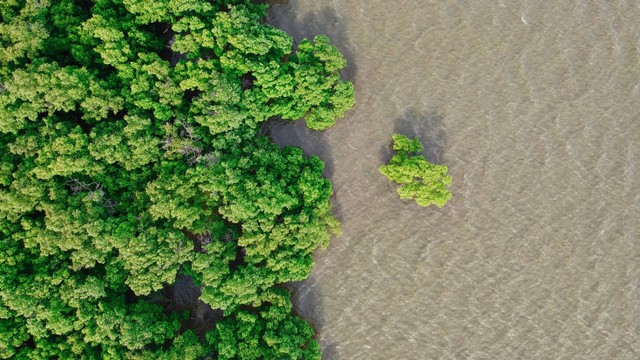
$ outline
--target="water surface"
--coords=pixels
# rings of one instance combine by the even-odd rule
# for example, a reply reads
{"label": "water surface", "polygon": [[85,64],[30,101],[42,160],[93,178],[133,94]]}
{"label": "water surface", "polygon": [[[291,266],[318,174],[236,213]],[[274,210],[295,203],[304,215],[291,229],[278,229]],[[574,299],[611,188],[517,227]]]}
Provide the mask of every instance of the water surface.
{"label": "water surface", "polygon": [[[309,131],[300,123],[277,130],[274,137],[280,144],[295,144],[325,160],[335,191],[334,204],[345,233],[317,256],[312,278],[294,286],[297,309],[315,325],[326,359],[640,359],[640,174],[638,168],[640,156],[640,3],[633,1],[455,1],[293,0],[273,2],[268,21],[292,34],[297,39],[323,33],[332,37],[351,63],[344,75],[355,82],[358,104],[349,116],[324,133]],[[442,209],[421,207],[398,198],[393,187],[376,169],[391,157],[390,140],[394,131],[423,139],[427,158],[450,166],[454,198]]]}

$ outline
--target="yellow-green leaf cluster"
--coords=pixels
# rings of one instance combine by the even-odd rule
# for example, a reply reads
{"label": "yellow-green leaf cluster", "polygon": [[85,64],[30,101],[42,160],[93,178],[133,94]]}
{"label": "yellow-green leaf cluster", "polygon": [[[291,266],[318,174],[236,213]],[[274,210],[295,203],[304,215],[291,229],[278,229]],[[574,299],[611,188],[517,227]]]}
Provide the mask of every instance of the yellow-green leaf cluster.
{"label": "yellow-green leaf cluster", "polygon": [[379,171],[391,181],[397,182],[400,186],[397,191],[401,199],[414,199],[419,206],[426,206],[434,205],[441,207],[453,196],[447,187],[451,182],[451,177],[447,175],[448,169],[447,165],[439,165],[430,163],[423,155],[411,155],[422,152],[422,145],[420,141],[417,137],[412,140],[400,134],[393,134],[393,148],[396,152],[388,164],[380,167]]}

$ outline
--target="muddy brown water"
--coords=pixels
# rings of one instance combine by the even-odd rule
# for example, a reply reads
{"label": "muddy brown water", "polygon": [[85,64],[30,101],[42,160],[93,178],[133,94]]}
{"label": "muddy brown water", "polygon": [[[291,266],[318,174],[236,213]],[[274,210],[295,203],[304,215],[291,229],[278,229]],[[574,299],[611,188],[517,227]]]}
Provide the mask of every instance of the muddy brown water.
{"label": "muddy brown water", "polygon": [[[325,359],[640,359],[640,175],[639,171],[640,151],[640,3],[636,1],[453,1],[294,0],[272,2],[268,21],[292,34],[297,39],[323,33],[331,36],[350,62],[344,75],[355,83],[358,103],[346,118],[325,133],[308,131],[302,123],[278,128],[273,134],[278,143],[296,145],[324,160],[335,190],[334,205],[345,234],[317,253],[315,268],[309,280],[293,285],[296,309],[316,327]],[[435,162],[449,165],[454,197],[443,209],[421,208],[396,196],[394,187],[376,169],[391,157],[389,142],[393,132],[419,136],[426,145],[425,155]]]}

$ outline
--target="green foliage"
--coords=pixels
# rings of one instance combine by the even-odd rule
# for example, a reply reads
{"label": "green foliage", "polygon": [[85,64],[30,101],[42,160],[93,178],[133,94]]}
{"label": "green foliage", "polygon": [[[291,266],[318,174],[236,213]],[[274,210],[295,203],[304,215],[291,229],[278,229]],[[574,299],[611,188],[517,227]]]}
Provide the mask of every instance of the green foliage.
{"label": "green foliage", "polygon": [[207,339],[217,350],[219,359],[235,359],[244,360],[267,359],[297,359],[304,360],[321,359],[320,349],[317,342],[312,339],[313,329],[305,322],[291,313],[292,306],[289,295],[284,289],[271,289],[265,296],[265,303],[258,307],[250,310],[242,309],[216,324],[216,329],[207,335]]}
{"label": "green foliage", "polygon": [[[248,0],[92,0],[10,0],[0,2],[0,303],[0,358],[159,359],[196,359],[214,355],[224,358],[320,358],[311,328],[292,313],[288,295],[277,288],[288,281],[305,279],[313,264],[312,251],[328,245],[331,234],[339,234],[339,224],[330,211],[331,184],[322,176],[323,164],[317,157],[306,158],[300,149],[278,147],[259,134],[261,123],[273,118],[295,120],[304,118],[311,129],[326,129],[354,105],[353,84],[341,80],[339,73],[347,65],[342,55],[326,36],[318,36],[295,45],[289,35],[264,23],[267,7]],[[191,275],[202,287],[201,299],[226,315],[208,336],[190,330],[189,315],[170,308],[165,290],[180,273]]]}
{"label": "green foliage", "polygon": [[46,256],[23,245],[20,226],[13,226],[14,234],[4,230],[5,241],[0,245],[5,256],[0,261],[0,337],[8,339],[0,348],[0,357],[7,358],[12,356],[30,358],[96,358],[110,354],[119,358],[143,354],[151,350],[157,351],[178,334],[179,318],[177,312],[169,316],[164,315],[162,307],[139,298],[126,301],[127,289],[109,281],[109,269],[100,266],[81,272],[73,271],[67,253],[58,251]]}
{"label": "green foliage", "polygon": [[413,199],[421,206],[428,206],[434,204],[440,208],[451,198],[452,194],[447,188],[451,181],[451,177],[447,175],[448,167],[444,165],[438,165],[430,163],[421,155],[410,155],[422,152],[423,148],[421,143],[417,137],[411,140],[404,136],[399,134],[393,134],[393,149],[397,152],[391,159],[388,165],[384,165],[379,168],[380,172],[391,181],[393,181],[401,185],[397,190],[401,199]]}
{"label": "green foliage", "polygon": [[[332,215],[329,201],[332,191],[329,181],[322,177],[323,163],[316,157],[306,158],[298,148],[287,147],[281,149],[263,137],[256,137],[218,154],[213,165],[203,161],[187,169],[176,166],[166,168],[155,181],[149,183],[146,191],[153,204],[149,209],[154,219],[165,219],[179,229],[187,228],[198,237],[208,239],[202,253],[196,254],[191,268],[203,284],[202,300],[216,308],[227,309],[243,304],[260,304],[262,292],[275,284],[306,279],[313,264],[312,253],[318,246],[327,247],[331,234],[339,231],[339,223]],[[217,214],[203,212],[202,208],[216,208]]]}

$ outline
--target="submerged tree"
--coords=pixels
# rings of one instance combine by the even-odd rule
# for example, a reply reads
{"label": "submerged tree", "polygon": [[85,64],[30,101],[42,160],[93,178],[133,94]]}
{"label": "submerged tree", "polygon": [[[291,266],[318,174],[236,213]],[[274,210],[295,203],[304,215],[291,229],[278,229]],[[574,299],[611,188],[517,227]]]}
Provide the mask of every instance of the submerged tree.
{"label": "submerged tree", "polygon": [[396,152],[390,161],[388,165],[384,165],[379,168],[380,172],[391,181],[397,182],[400,186],[397,191],[401,199],[414,199],[419,206],[428,206],[434,204],[440,208],[451,198],[452,194],[447,188],[451,181],[451,177],[447,175],[448,167],[444,165],[438,165],[430,163],[423,155],[414,155],[421,153],[423,149],[421,142],[417,137],[412,140],[400,134],[393,134],[393,148]]}
{"label": "submerged tree", "polygon": [[[326,129],[354,104],[353,85],[339,78],[346,61],[324,35],[295,44],[289,35],[264,23],[266,7],[248,0],[59,0],[19,0],[0,3],[0,358],[66,358],[195,359],[212,355],[227,358],[317,358],[320,354],[310,326],[292,314],[288,297],[278,289],[284,282],[305,279],[313,263],[312,251],[326,245],[339,226],[330,209],[331,184],[322,175],[323,164],[317,157],[305,157],[300,149],[288,147],[282,149],[258,135],[261,123],[273,118],[296,120],[304,117],[311,129]],[[190,316],[167,308],[161,292],[181,274],[190,274],[202,287],[202,300],[226,314],[210,335],[198,337],[185,319]]]}

